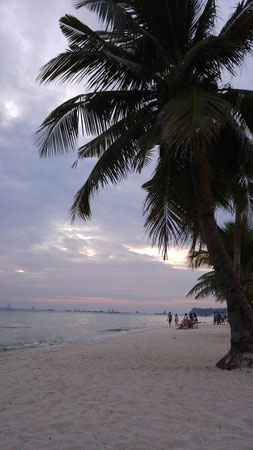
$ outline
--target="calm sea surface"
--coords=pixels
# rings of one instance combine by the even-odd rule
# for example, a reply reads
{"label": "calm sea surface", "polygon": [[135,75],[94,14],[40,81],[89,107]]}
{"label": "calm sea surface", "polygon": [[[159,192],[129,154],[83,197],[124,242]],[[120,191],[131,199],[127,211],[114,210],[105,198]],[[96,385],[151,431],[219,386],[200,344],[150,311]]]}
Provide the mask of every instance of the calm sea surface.
{"label": "calm sea surface", "polygon": [[[91,340],[104,338],[134,331],[163,327],[168,327],[167,316],[163,315],[107,313],[92,313],[76,312],[54,311],[8,310],[1,309],[0,312],[0,351],[15,350],[32,347],[43,347],[66,344],[76,342],[83,342]],[[206,317],[199,320],[205,320],[207,323],[212,321],[212,317]]]}
{"label": "calm sea surface", "polygon": [[154,328],[169,325],[166,321],[167,316],[163,315],[104,313],[92,313],[76,312],[54,311],[42,311],[0,310],[0,352],[4,350],[14,350],[32,347],[43,347],[68,343],[79,342],[103,338],[113,335],[139,330]]}

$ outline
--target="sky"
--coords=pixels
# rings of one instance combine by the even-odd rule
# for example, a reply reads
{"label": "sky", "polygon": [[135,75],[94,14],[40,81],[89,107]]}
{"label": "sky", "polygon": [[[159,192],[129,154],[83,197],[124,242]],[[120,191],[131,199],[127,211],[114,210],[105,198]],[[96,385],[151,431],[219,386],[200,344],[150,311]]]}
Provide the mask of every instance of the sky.
{"label": "sky", "polygon": [[[50,111],[65,100],[85,91],[84,85],[40,85],[36,80],[41,66],[67,48],[67,43],[58,26],[59,18],[68,13],[76,16],[93,28],[97,28],[96,18],[85,9],[75,10],[69,0],[1,0],[0,57],[0,166],[1,202],[0,241],[0,307],[9,302],[12,307],[95,310],[112,308],[118,311],[160,312],[164,311],[181,312],[189,311],[193,307],[215,307],[214,299],[196,300],[184,297],[202,273],[190,270],[186,261],[187,249],[178,250],[171,248],[166,263],[151,245],[144,233],[142,211],[144,196],[140,186],[151,176],[152,168],[148,168],[140,175],[133,175],[116,187],[102,192],[94,200],[92,206],[92,220],[88,222],[77,221],[71,225],[69,212],[75,193],[84,182],[95,161],[84,160],[76,169],[70,168],[75,159],[75,153],[52,159],[40,159],[34,143],[34,133]],[[247,66],[238,76],[234,83],[249,89],[253,88],[252,61],[248,61]],[[222,0],[219,17],[226,17],[235,2],[230,0]]]}

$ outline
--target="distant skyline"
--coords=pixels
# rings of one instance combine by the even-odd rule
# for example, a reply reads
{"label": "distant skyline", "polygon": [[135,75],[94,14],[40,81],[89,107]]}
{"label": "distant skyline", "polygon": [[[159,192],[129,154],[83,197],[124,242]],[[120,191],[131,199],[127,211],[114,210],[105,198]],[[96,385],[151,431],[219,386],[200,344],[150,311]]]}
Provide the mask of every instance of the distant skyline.
{"label": "distant skyline", "polygon": [[[90,160],[79,163],[77,169],[70,169],[75,157],[75,152],[59,158],[39,159],[38,152],[34,144],[34,133],[51,110],[67,99],[85,91],[81,85],[39,85],[36,81],[40,67],[67,47],[67,43],[59,28],[59,18],[68,13],[76,16],[93,28],[97,28],[96,17],[84,9],[74,10],[71,0],[1,0],[2,22],[0,32],[0,51],[2,64],[0,70],[0,140],[1,152],[0,167],[1,199],[0,308],[8,302],[14,307],[93,310],[113,308],[118,311],[162,312],[170,310],[174,313],[188,311],[193,307],[218,307],[213,299],[197,300],[185,297],[201,273],[188,268],[185,258],[188,249],[176,250],[172,247],[166,262],[151,248],[143,229],[142,207],[144,198],[141,186],[149,177],[152,172],[152,167],[147,168],[141,175],[132,175],[117,187],[101,192],[92,203],[92,220],[86,223],[78,222],[71,224],[68,212],[76,192],[86,178],[95,161]],[[247,70],[242,70],[233,84],[248,89],[253,89],[252,58],[247,65]],[[220,17],[227,18],[236,2],[229,0],[223,0],[220,4]]]}

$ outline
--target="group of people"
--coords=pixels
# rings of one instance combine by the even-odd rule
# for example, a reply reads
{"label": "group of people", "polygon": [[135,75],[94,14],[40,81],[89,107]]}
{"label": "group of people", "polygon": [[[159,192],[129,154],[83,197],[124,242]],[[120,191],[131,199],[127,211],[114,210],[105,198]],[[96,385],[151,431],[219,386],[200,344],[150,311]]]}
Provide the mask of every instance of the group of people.
{"label": "group of people", "polygon": [[213,323],[214,325],[227,324],[228,322],[228,316],[222,311],[214,311],[213,316]]}
{"label": "group of people", "polygon": [[[185,312],[183,319],[179,325],[179,317],[177,313],[175,315],[174,319],[176,328],[179,329],[183,329],[198,328],[198,317],[195,311],[194,313],[190,312],[189,315]],[[228,322],[228,316],[222,311],[214,311],[213,316],[213,323],[214,325],[227,324]],[[167,320],[170,327],[171,327],[173,319],[173,316],[171,312],[168,313],[168,318]]]}
{"label": "group of people", "polygon": [[[189,316],[186,312],[184,315],[184,317],[181,323],[179,325],[179,318],[177,312],[175,315],[175,325],[177,328],[178,329],[185,329],[198,328],[198,318],[196,312],[192,313],[189,313]],[[173,318],[173,316],[171,312],[169,312],[168,315],[168,320],[169,326],[171,326]]]}

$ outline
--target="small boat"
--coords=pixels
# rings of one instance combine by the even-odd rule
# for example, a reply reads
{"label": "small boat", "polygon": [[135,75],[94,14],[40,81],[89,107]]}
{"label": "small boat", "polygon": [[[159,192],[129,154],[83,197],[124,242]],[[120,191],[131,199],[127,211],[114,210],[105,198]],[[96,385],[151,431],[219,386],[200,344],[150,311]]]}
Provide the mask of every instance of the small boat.
{"label": "small boat", "polygon": [[7,304],[5,306],[5,310],[12,310],[13,308],[12,309],[9,303],[10,302],[7,302]]}

